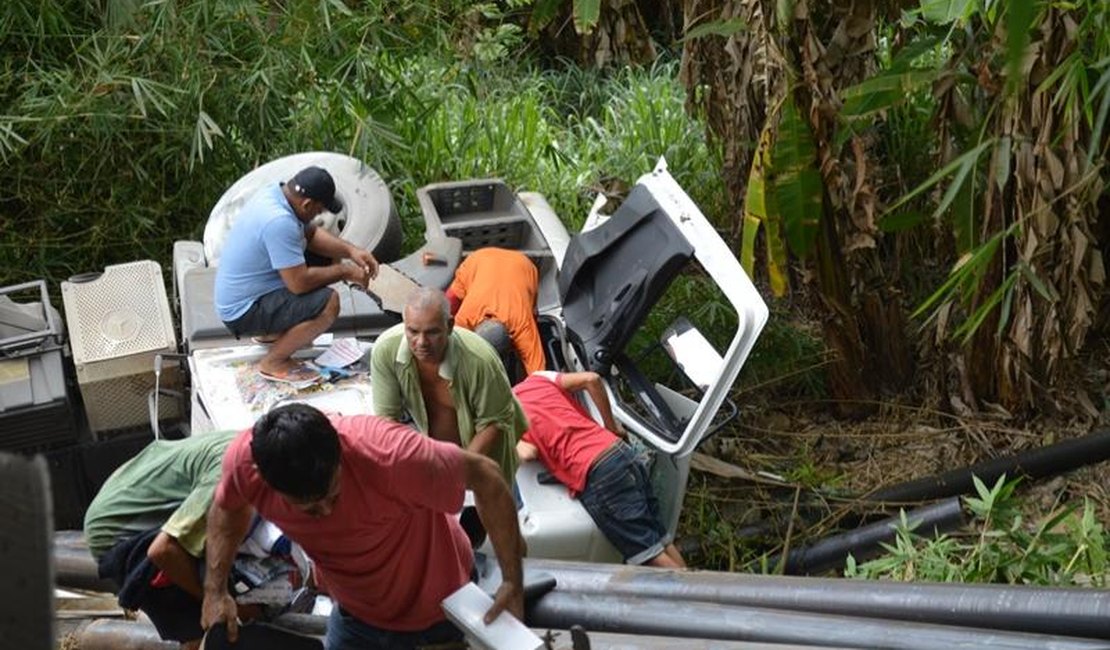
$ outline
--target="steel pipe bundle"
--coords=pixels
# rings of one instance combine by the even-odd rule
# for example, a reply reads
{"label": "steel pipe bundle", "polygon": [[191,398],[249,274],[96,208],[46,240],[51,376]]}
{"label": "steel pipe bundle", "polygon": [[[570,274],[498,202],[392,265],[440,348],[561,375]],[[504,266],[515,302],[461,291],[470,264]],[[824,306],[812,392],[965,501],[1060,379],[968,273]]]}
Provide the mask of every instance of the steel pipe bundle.
{"label": "steel pipe bundle", "polygon": [[694,571],[681,571],[611,565],[595,565],[547,560],[526,560],[526,570],[547,572],[556,578],[558,593],[595,596],[652,598],[672,604],[699,602],[720,606],[740,606],[985,628],[1110,639],[1110,590],[996,585],[973,585],[791,577]]}
{"label": "steel pipe bundle", "polygon": [[828,646],[926,650],[941,648],[991,648],[1055,650],[1106,650],[1107,644],[1102,641],[962,627],[828,615],[692,601],[632,596],[617,596],[555,591],[541,598],[529,611],[527,623],[531,626],[561,628],[576,624],[592,631],[663,635],[706,639],[739,640],[775,643],[817,644]]}
{"label": "steel pipe bundle", "polygon": [[[903,648],[974,647],[1088,649],[1110,647],[1110,590],[992,585],[929,584],[667,570],[617,565],[604,565],[545,560],[525,560],[526,573],[545,573],[555,578],[556,587],[528,609],[525,623],[534,628],[564,629],[576,624],[597,632],[759,642]],[[59,564],[74,569],[73,573],[58,572],[58,586],[77,586],[95,579],[95,565],[75,559]],[[286,615],[283,625],[318,635],[325,625],[323,617]],[[88,551],[76,545],[57,545],[55,554],[87,555]]]}

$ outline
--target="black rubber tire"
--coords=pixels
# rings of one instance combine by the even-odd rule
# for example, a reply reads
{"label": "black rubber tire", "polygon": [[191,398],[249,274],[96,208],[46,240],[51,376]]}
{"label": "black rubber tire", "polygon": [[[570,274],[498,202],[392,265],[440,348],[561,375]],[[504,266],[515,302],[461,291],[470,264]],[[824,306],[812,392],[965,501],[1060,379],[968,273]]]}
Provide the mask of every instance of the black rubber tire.
{"label": "black rubber tire", "polygon": [[28,458],[0,452],[0,567],[0,646],[30,650],[51,650],[53,646],[53,572],[51,554],[53,532],[49,480],[46,462],[42,457]]}

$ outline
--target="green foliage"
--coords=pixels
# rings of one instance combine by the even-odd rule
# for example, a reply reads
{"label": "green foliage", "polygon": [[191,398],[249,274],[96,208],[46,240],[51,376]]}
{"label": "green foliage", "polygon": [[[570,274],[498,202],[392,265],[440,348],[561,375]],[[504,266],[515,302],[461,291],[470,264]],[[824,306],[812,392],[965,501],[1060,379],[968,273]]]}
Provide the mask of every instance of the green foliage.
{"label": "green foliage", "polygon": [[964,503],[975,519],[980,532],[970,539],[945,536],[927,539],[915,534],[907,523],[904,511],[894,544],[884,545],[887,555],[861,564],[849,557],[845,573],[848,577],[951,582],[986,582],[1016,584],[1105,586],[1110,575],[1110,566],[1107,562],[1108,541],[1102,525],[1095,517],[1095,506],[1087,499],[1080,511],[1075,505],[1059,508],[1039,522],[1026,522],[1014,493],[1017,481],[1006,482],[1004,475],[990,488],[975,477],[976,496],[965,498]]}
{"label": "green foliage", "polygon": [[272,5],[254,0],[214,0],[196,3],[118,2],[95,14],[86,3],[12,1],[0,14],[0,156],[8,173],[0,194],[0,285],[42,277],[54,284],[72,274],[142,257],[168,262],[174,239],[199,239],[209,210],[226,187],[255,166],[295,151],[328,150],[350,153],[378,169],[389,182],[404,221],[407,248],[422,241],[422,224],[414,193],[421,184],[451,179],[502,176],[517,188],[542,191],[574,228],[581,223],[595,191],[607,186],[627,187],[665,154],[676,177],[690,189],[707,214],[720,220],[723,195],[719,153],[706,145],[701,123],[684,112],[676,64],[606,76],[571,66],[539,71],[515,56],[527,47],[517,23],[526,0],[475,5],[456,1],[347,4],[330,0]]}

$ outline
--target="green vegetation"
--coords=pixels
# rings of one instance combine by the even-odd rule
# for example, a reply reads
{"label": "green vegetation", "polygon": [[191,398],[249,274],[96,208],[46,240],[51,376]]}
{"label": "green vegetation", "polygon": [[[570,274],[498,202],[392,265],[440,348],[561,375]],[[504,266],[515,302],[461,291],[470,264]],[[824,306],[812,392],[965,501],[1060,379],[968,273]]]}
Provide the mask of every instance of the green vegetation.
{"label": "green vegetation", "polygon": [[904,511],[894,544],[884,545],[887,555],[858,565],[850,556],[844,573],[849,577],[931,581],[1052,585],[1077,585],[1105,587],[1110,579],[1110,543],[1090,501],[1085,501],[1081,509],[1074,505],[1060,507],[1039,521],[1026,521],[1014,494],[1016,481],[1006,482],[1004,476],[990,489],[975,478],[978,497],[964,498],[965,507],[973,514],[979,532],[971,536],[925,538],[915,534],[907,524]]}
{"label": "green vegetation", "polygon": [[[410,249],[422,239],[415,188],[438,181],[499,175],[515,188],[543,192],[571,230],[580,226],[597,192],[616,200],[660,157],[735,249],[771,300],[772,316],[740,379],[737,403],[828,403],[861,411],[906,398],[927,409],[986,410],[1021,416],[1051,410],[1093,419],[1083,404],[1107,405],[1108,394],[1076,397],[1075,363],[1106,337],[1107,158],[1110,108],[1110,4],[1102,0],[910,1],[900,14],[877,2],[834,3],[721,0],[718,22],[697,2],[619,4],[593,1],[509,0],[475,3],[458,0],[306,0],[86,1],[6,0],[0,14],[0,286],[44,277],[53,288],[70,275],[142,257],[168,264],[174,239],[200,239],[209,209],[236,178],[265,161],[307,149],[348,152],[380,171],[394,192]],[[889,557],[849,568],[854,575],[1049,582],[1105,581],[1105,544],[1091,505],[1058,511],[1031,527],[1019,515],[1010,486],[995,486],[967,504],[981,519],[982,535],[925,541],[903,530]],[[759,519],[784,503],[760,503],[750,494],[727,498],[694,476],[682,526],[702,534],[710,565],[738,569],[755,558],[735,540],[740,521]],[[657,353],[658,334],[678,316],[687,317],[721,350],[736,316],[696,270],[680,279],[661,300],[633,353]],[[790,467],[775,466],[804,498],[838,484],[844,470],[815,464],[802,446],[773,453]],[[651,375],[673,371],[657,354],[644,362]],[[657,24],[632,20],[652,4]],[[631,54],[669,50],[651,61]]]}

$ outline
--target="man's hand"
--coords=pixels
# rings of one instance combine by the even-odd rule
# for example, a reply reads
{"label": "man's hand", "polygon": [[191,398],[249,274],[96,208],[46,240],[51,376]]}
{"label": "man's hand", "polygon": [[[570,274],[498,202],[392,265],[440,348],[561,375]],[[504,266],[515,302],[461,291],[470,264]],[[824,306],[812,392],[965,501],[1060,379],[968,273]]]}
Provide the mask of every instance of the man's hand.
{"label": "man's hand", "polygon": [[375,278],[378,272],[378,263],[375,257],[368,251],[364,249],[356,248],[351,252],[350,259],[364,271],[365,282]]}
{"label": "man's hand", "polygon": [[535,460],[539,458],[538,448],[534,445],[521,439],[516,446],[516,451],[521,462]]}
{"label": "man's hand", "polygon": [[228,640],[233,643],[237,640],[238,632],[238,613],[237,604],[230,594],[225,591],[221,593],[206,593],[203,601],[201,623],[202,629],[207,630],[217,623],[225,623],[227,627]]}
{"label": "man's hand", "polygon": [[509,582],[502,582],[495,595],[493,604],[484,616],[484,622],[489,626],[503,611],[507,611],[522,623],[524,619],[524,595],[522,586]]}
{"label": "man's hand", "polygon": [[369,274],[365,267],[361,266],[356,263],[343,263],[342,266],[344,273],[344,280],[363,289],[367,289],[370,278]]}

